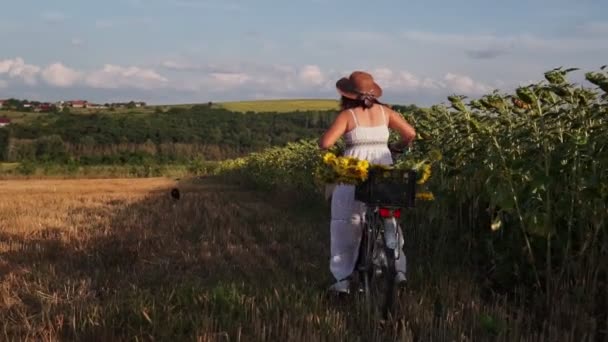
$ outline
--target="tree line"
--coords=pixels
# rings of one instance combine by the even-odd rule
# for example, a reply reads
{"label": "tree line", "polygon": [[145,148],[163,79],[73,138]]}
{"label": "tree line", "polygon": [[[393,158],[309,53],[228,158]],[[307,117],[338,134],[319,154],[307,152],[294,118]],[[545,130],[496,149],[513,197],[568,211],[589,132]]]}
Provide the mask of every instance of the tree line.
{"label": "tree line", "polygon": [[0,161],[11,162],[29,161],[34,162],[59,162],[76,161],[83,164],[118,164],[139,163],[146,161],[163,163],[182,162],[197,158],[217,160],[239,156],[270,147],[283,145],[289,142],[319,136],[336,116],[336,111],[297,111],[289,113],[240,113],[201,105],[190,108],[175,107],[168,110],[145,114],[96,113],[87,115],[66,113],[49,114],[27,122],[13,124],[0,130]]}

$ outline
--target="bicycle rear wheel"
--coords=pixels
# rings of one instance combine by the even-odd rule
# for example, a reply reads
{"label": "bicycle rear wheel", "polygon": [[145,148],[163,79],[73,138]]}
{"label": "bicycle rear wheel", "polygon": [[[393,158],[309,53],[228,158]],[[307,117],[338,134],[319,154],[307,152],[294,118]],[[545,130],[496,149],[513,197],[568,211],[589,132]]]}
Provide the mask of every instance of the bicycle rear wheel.
{"label": "bicycle rear wheel", "polygon": [[372,306],[373,300],[371,286],[371,278],[373,270],[372,258],[374,249],[373,238],[375,231],[371,223],[367,221],[362,225],[362,233],[357,264],[357,268],[359,276],[359,288],[361,292],[363,292],[366,309],[369,315]]}
{"label": "bicycle rear wheel", "polygon": [[382,315],[383,319],[387,319],[394,315],[397,298],[397,294],[396,275],[397,275],[396,266],[395,250],[384,246],[384,252],[386,259],[386,264],[384,267],[384,293],[383,300]]}
{"label": "bicycle rear wheel", "polygon": [[[394,312],[397,294],[397,287],[395,283],[396,271],[395,251],[385,246],[383,238],[381,234],[378,233],[374,235],[368,235],[364,234],[364,238],[362,242],[362,260],[367,267],[362,267],[360,270],[361,280],[363,281],[366,303],[368,311],[373,316],[383,319],[388,319]],[[378,229],[371,229],[372,232],[378,232]]]}

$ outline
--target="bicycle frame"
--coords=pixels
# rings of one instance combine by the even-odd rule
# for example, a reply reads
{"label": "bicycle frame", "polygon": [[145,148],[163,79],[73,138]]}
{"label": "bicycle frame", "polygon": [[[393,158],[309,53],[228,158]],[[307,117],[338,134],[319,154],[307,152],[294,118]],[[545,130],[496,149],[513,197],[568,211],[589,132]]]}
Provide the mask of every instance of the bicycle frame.
{"label": "bicycle frame", "polygon": [[373,237],[376,239],[381,236],[384,243],[383,247],[396,251],[394,255],[395,259],[399,259],[399,243],[400,239],[399,224],[396,219],[400,217],[400,214],[395,215],[395,212],[400,210],[400,208],[380,206],[367,206],[366,212],[363,223],[363,233]]}

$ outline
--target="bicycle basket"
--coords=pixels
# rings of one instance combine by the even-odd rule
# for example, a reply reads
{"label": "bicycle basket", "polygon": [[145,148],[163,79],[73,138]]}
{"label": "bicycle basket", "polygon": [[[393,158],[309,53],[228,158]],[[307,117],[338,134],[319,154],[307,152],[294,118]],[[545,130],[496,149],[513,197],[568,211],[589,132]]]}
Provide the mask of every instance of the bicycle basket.
{"label": "bicycle basket", "polygon": [[413,170],[376,170],[372,169],[369,173],[368,179],[355,187],[355,200],[360,201],[368,205],[413,208],[415,205],[415,200],[417,173]]}

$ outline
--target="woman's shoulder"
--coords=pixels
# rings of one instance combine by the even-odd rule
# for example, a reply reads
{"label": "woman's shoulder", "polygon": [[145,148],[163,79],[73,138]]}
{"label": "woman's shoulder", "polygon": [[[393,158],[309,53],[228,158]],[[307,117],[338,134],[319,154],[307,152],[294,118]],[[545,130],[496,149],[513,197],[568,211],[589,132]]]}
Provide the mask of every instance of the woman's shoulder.
{"label": "woman's shoulder", "polygon": [[349,117],[353,114],[354,114],[355,109],[351,109],[347,108],[348,109],[340,109],[337,116],[340,117],[344,117],[349,116]]}
{"label": "woman's shoulder", "polygon": [[391,106],[387,104],[379,102],[378,102],[374,104],[374,107],[385,110],[386,111],[393,111],[392,106]]}

